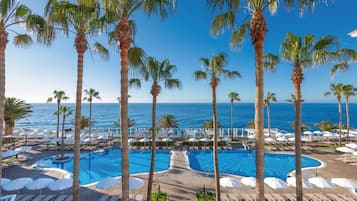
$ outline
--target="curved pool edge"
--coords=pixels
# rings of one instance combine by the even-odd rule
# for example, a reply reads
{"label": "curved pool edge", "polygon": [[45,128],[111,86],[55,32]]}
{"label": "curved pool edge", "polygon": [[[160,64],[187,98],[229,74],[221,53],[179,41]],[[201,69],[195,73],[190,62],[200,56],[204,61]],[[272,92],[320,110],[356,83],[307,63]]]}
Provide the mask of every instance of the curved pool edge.
{"label": "curved pool edge", "polygon": [[[203,174],[213,175],[215,173],[213,172],[207,172],[203,171],[195,170],[190,167],[190,162],[187,154],[187,150],[183,151],[186,162],[186,165],[185,165],[187,169],[196,173]],[[308,156],[304,154],[302,154],[302,156],[313,159],[319,162],[320,164],[320,166],[312,167],[308,167],[302,168],[302,171],[304,171],[312,169],[318,169],[326,167],[326,163],[314,157]],[[246,176],[226,173],[220,172],[220,175],[230,176],[242,178]],[[283,154],[294,155],[294,153],[286,152],[265,152],[263,153],[276,154]],[[287,173],[287,177],[288,177],[292,176],[290,174],[294,173],[296,171],[295,169]]]}
{"label": "curved pool edge", "polygon": [[[56,155],[59,155],[57,154],[53,154],[55,155],[51,155],[36,161],[31,165],[31,168],[38,170],[55,171],[63,174],[63,178],[73,178],[73,173],[70,172],[66,170],[60,168],[46,167],[37,166],[37,163],[42,160],[46,159],[51,158]],[[175,153],[174,149],[169,151],[170,155],[170,163],[168,169],[160,171],[154,172],[155,173],[164,173],[174,168],[174,163]],[[86,184],[81,184],[78,186],[85,187],[89,187],[97,184],[100,180],[94,182]],[[143,173],[128,174],[131,176],[136,176],[147,175],[150,173],[148,172],[141,172]],[[118,179],[122,177],[121,176],[117,176],[113,178],[116,178]]]}

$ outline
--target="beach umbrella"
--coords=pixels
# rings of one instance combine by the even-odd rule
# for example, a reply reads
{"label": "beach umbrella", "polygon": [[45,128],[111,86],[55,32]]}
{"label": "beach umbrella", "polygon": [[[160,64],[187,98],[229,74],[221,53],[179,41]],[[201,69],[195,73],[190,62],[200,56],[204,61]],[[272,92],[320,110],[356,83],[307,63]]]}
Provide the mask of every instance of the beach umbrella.
{"label": "beach umbrella", "polygon": [[352,37],[357,37],[357,29],[353,30],[353,31],[348,33],[349,36]]}
{"label": "beach umbrella", "polygon": [[345,178],[333,178],[329,181],[334,184],[344,188],[357,188],[357,183]]}
{"label": "beach umbrella", "polygon": [[292,137],[288,138],[288,141],[293,142],[295,142],[295,137]]}
{"label": "beach umbrella", "polygon": [[350,144],[346,144],[345,146],[350,148],[353,149],[357,149],[357,144],[355,143],[348,143]]}
{"label": "beach umbrella", "polygon": [[189,141],[192,142],[197,142],[199,141],[195,138],[190,138]]}
{"label": "beach umbrella", "polygon": [[54,181],[54,179],[50,178],[39,178],[34,181],[27,184],[26,185],[25,187],[29,190],[40,190],[40,195],[41,193],[41,189],[43,189],[47,187],[50,183]]}
{"label": "beach umbrella", "polygon": [[249,186],[253,188],[255,188],[256,184],[256,178],[254,177],[245,177],[241,179],[241,181],[244,185]]}
{"label": "beach umbrella", "polygon": [[130,177],[129,180],[129,190],[133,190],[141,188],[144,184],[144,181],[142,179],[135,177]]}
{"label": "beach umbrella", "polygon": [[321,135],[323,133],[320,131],[313,131],[313,134],[317,135]]}
{"label": "beach umbrella", "polygon": [[136,139],[134,138],[129,138],[128,141],[128,143],[131,143],[136,142]]}
{"label": "beach umbrella", "polygon": [[119,183],[119,179],[115,178],[107,178],[102,180],[101,180],[96,184],[96,188],[104,190],[112,188],[115,186],[117,186]]}
{"label": "beach umbrella", "polygon": [[289,140],[284,137],[280,137],[276,139],[278,142],[287,142]]}
{"label": "beach umbrella", "polygon": [[33,148],[30,146],[22,146],[20,147],[15,149],[15,151],[23,152],[27,152],[31,150]]}
{"label": "beach umbrella", "polygon": [[233,188],[237,188],[241,186],[241,184],[240,180],[235,178],[229,177],[223,177],[225,178],[221,178],[220,181],[220,185],[223,187]]}
{"label": "beach umbrella", "polygon": [[351,149],[347,147],[339,147],[337,148],[336,149],[336,150],[342,152],[347,153],[351,153],[355,152]]}
{"label": "beach umbrella", "polygon": [[1,186],[2,186],[7,183],[11,181],[10,179],[6,178],[1,178],[0,181]]}
{"label": "beach umbrella", "polygon": [[310,131],[304,131],[303,134],[306,135],[312,135],[314,134]]}
{"label": "beach umbrella", "polygon": [[[286,179],[288,186],[290,186],[296,187],[296,177],[289,177]],[[308,189],[312,189],[313,187],[313,185],[311,183],[304,179],[302,179],[302,187]]]}
{"label": "beach umbrella", "polygon": [[18,155],[18,154],[21,152],[12,150],[8,150],[2,153],[2,158],[6,158]]}
{"label": "beach umbrella", "polygon": [[227,137],[224,137],[222,140],[222,141],[227,142],[231,141],[231,139]]}
{"label": "beach umbrella", "polygon": [[8,182],[3,185],[3,189],[6,191],[16,191],[20,190],[25,187],[28,183],[33,182],[33,179],[28,177],[24,177],[22,178],[18,178],[9,182]]}
{"label": "beach umbrella", "polygon": [[301,141],[304,142],[310,142],[313,140],[309,137],[301,137]]}
{"label": "beach umbrella", "polygon": [[167,137],[168,138],[163,138],[162,141],[165,142],[172,142],[173,140],[172,139]]}
{"label": "beach umbrella", "polygon": [[267,137],[266,139],[265,137],[265,142],[275,142],[275,139],[271,138],[272,137]]}
{"label": "beach umbrella", "polygon": [[95,141],[95,138],[91,138],[93,137],[89,138],[86,138],[82,141],[85,143],[91,143]]}
{"label": "beach umbrella", "polygon": [[149,142],[150,140],[149,139],[145,137],[145,138],[140,139],[139,141],[142,142]]}
{"label": "beach umbrella", "polygon": [[311,177],[313,178],[309,178],[308,181],[314,185],[319,188],[326,188],[330,189],[335,188],[335,185],[321,177]]}
{"label": "beach umbrella", "polygon": [[71,178],[64,178],[66,179],[61,179],[53,181],[54,182],[49,183],[48,188],[49,190],[54,191],[61,191],[69,188],[72,187],[73,179]]}
{"label": "beach umbrella", "polygon": [[264,179],[264,183],[271,188],[275,190],[278,189],[282,189],[287,188],[287,186],[286,182],[278,178],[272,177],[268,177]]}
{"label": "beach umbrella", "polygon": [[[161,139],[158,137],[155,138],[156,142],[161,142]],[[151,141],[152,141],[152,140],[151,139]]]}
{"label": "beach umbrella", "polygon": [[202,138],[200,139],[199,140],[199,141],[203,142],[207,142],[211,141],[207,138]]}

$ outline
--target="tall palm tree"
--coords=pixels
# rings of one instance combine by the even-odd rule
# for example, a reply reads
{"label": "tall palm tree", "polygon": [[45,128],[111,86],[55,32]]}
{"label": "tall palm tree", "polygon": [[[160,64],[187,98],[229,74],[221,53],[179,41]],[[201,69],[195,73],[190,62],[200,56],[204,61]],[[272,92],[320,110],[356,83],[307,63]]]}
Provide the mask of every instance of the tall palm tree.
{"label": "tall palm tree", "polygon": [[214,136],[213,147],[214,166],[215,182],[216,197],[215,200],[221,200],[220,193],[219,172],[218,163],[217,140],[218,136],[217,129],[217,119],[216,96],[216,89],[220,81],[220,78],[223,74],[226,78],[231,79],[236,77],[240,77],[240,73],[237,71],[230,71],[225,68],[227,64],[227,57],[225,53],[222,52],[217,55],[214,55],[210,58],[206,58],[202,57],[200,60],[202,64],[204,69],[202,70],[195,71],[195,80],[206,80],[208,76],[210,80],[210,85],[212,92],[213,119],[213,132]]}
{"label": "tall palm tree", "polygon": [[[89,90],[87,89],[84,90],[86,97],[83,98],[83,101],[88,101],[90,105],[89,116],[90,122],[92,122],[92,103],[93,99],[97,99],[99,100],[102,98],[99,95],[99,91],[94,90],[96,89],[90,88]],[[89,130],[88,135],[89,133],[89,139],[91,136],[91,123],[89,126]]]}
{"label": "tall palm tree", "polygon": [[[120,95],[121,99],[120,104],[120,119],[128,120],[128,85],[129,49],[133,41],[133,35],[135,31],[135,23],[132,19],[133,15],[143,9],[146,14],[150,15],[155,14],[159,14],[163,19],[167,17],[171,6],[175,7],[176,3],[176,0],[172,0],[174,4],[170,5],[170,0],[120,0],[122,1],[114,0],[102,0],[105,11],[105,14],[104,18],[106,22],[115,26],[114,31],[110,34],[111,38],[116,42],[120,55],[121,67],[120,65],[121,89]],[[122,146],[121,154],[122,164],[121,168],[122,178],[122,197],[123,201],[129,201],[129,172],[128,149],[128,122],[122,121],[120,129]]]}
{"label": "tall palm tree", "polygon": [[339,131],[339,146],[341,146],[341,140],[342,130],[341,132],[342,126],[342,110],[341,95],[343,92],[343,85],[342,83],[338,83],[336,84],[330,84],[330,91],[325,93],[324,96],[328,96],[332,95],[336,96],[338,104],[339,123],[338,125]]}
{"label": "tall palm tree", "polygon": [[[60,110],[61,102],[69,99],[69,97],[67,97],[64,91],[60,90],[54,90],[53,93],[54,96],[47,99],[47,103],[52,102],[54,100],[56,101],[57,105],[57,109],[55,113],[57,116],[56,133],[57,140],[59,137],[59,131],[60,117],[60,113],[58,111]],[[58,147],[58,142],[57,145]]]}
{"label": "tall palm tree", "polygon": [[[98,0],[86,1],[77,0],[73,3],[65,0],[49,0],[45,8],[45,14],[47,21],[55,26],[57,30],[67,36],[72,33],[75,35],[75,46],[77,54],[77,77],[76,92],[75,127],[74,158],[73,183],[73,197],[74,201],[80,201],[79,184],[79,166],[80,144],[80,124],[81,110],[82,94],[83,72],[84,55],[89,46],[88,38],[95,35],[101,27],[100,26],[102,25],[99,20],[100,8]],[[92,49],[96,51],[104,58],[108,58],[108,51],[99,42],[95,42]]]}
{"label": "tall palm tree", "polygon": [[233,142],[233,122],[234,124],[233,117],[233,102],[235,101],[239,102],[237,101],[240,101],[239,94],[236,92],[231,92],[228,94],[229,100],[230,98],[230,102],[231,108],[230,106],[231,118],[230,116],[231,120],[231,130],[232,136],[231,134],[231,139]]}
{"label": "tall palm tree", "polygon": [[59,110],[55,113],[57,114],[58,112],[61,116],[62,114],[62,126],[61,143],[61,155],[59,159],[61,160],[65,159],[64,154],[64,138],[65,126],[65,122],[66,118],[70,116],[71,114],[72,116],[73,110],[70,108],[72,107],[66,106],[61,106]]}
{"label": "tall palm tree", "polygon": [[357,93],[357,88],[350,84],[346,85],[343,85],[342,92],[345,98],[346,112],[346,118],[347,130],[346,143],[348,143],[349,139],[350,122],[349,107],[349,97],[351,96],[355,96]]}
{"label": "tall palm tree", "polygon": [[[256,176],[257,180],[256,191],[256,201],[264,201],[264,140],[264,89],[264,57],[263,50],[265,35],[268,30],[264,15],[265,11],[269,10],[271,14],[275,14],[277,10],[279,1],[275,0],[249,0],[245,1],[235,0],[206,0],[208,4],[215,10],[221,10],[223,13],[216,16],[212,22],[211,29],[211,34],[215,36],[227,29],[233,30],[230,42],[230,46],[233,48],[239,48],[241,45],[245,35],[249,32],[255,51],[255,60],[256,64],[255,68],[256,74],[256,87],[255,110],[255,121],[256,143]],[[305,8],[312,8],[316,5],[314,0],[307,1],[297,0],[283,0],[283,5],[288,8],[295,7],[295,3],[297,3],[301,15]],[[240,26],[236,26],[237,19],[242,19],[236,15],[240,13],[246,13],[251,14],[251,17],[246,19]],[[248,12],[240,12],[241,9],[246,9]],[[236,27],[240,27],[237,30]]]}
{"label": "tall palm tree", "polygon": [[[160,83],[162,82],[164,83],[164,87],[169,89],[176,88],[181,88],[181,84],[180,80],[176,79],[172,76],[177,70],[176,66],[170,63],[168,59],[162,60],[164,61],[159,61],[152,57],[143,60],[141,67],[137,69],[140,74],[145,81],[151,81],[152,85],[151,87],[152,103],[152,138],[151,159],[150,170],[148,182],[147,195],[146,200],[150,201],[151,197],[153,178],[154,171],[155,167],[156,143],[156,109],[157,97],[161,91],[161,87]],[[139,78],[133,78],[129,81],[130,85],[141,87],[141,82]]]}
{"label": "tall palm tree", "polygon": [[315,38],[315,36],[308,34],[303,37],[296,36],[292,33],[287,33],[285,38],[282,43],[280,49],[280,54],[283,59],[289,63],[294,66],[293,73],[291,79],[294,85],[295,91],[295,137],[296,181],[296,188],[297,200],[302,200],[303,194],[302,184],[301,165],[301,97],[301,84],[303,80],[303,69],[325,63],[329,62],[335,59],[336,54],[331,50],[337,42],[335,38],[327,35],[323,36],[319,39]]}
{"label": "tall palm tree", "polygon": [[9,97],[5,99],[4,115],[5,125],[5,134],[11,134],[13,133],[13,129],[15,125],[15,121],[28,117],[32,111],[32,106],[29,104],[25,103],[25,101],[13,97],[9,98]]}
{"label": "tall palm tree", "polygon": [[267,108],[268,125],[268,130],[269,136],[271,136],[271,132],[270,129],[271,131],[270,122],[270,103],[273,102],[277,102],[277,98],[275,93],[268,92],[265,99],[264,100],[264,104]]}
{"label": "tall palm tree", "polygon": [[167,132],[167,129],[172,128],[178,128],[179,126],[179,124],[175,116],[171,114],[166,114],[162,116],[159,121],[158,128],[165,128]]}
{"label": "tall palm tree", "polygon": [[[4,121],[4,114],[5,92],[5,54],[6,46],[9,40],[9,32],[13,32],[13,43],[18,47],[26,47],[32,44],[33,42],[31,34],[21,33],[17,27],[18,26],[25,26],[27,31],[35,33],[34,37],[38,40],[36,41],[42,43],[49,45],[52,40],[52,27],[48,26],[45,21],[42,17],[33,13],[28,7],[16,0],[1,0],[0,5],[0,49],[0,122]],[[3,124],[1,122],[0,126],[0,153],[2,152],[2,146]],[[2,178],[2,165],[0,162],[0,178]],[[1,153],[0,155],[0,161],[2,161]],[[1,188],[0,191],[1,194]]]}

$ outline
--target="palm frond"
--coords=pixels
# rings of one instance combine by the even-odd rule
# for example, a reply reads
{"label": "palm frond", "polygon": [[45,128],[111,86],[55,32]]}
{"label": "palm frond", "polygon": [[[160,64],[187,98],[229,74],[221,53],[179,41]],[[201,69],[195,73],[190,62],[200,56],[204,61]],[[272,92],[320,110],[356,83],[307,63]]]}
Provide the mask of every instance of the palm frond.
{"label": "palm frond", "polygon": [[232,10],[231,10],[227,12],[216,16],[214,18],[211,25],[211,33],[213,36],[217,36],[218,34],[223,33],[224,30],[228,28],[229,29],[233,29],[235,25],[235,16]]}
{"label": "palm frond", "polygon": [[241,74],[237,71],[232,71],[224,70],[223,72],[225,76],[227,79],[240,78],[241,76]]}
{"label": "palm frond", "polygon": [[22,47],[26,47],[30,46],[33,42],[31,36],[30,36],[26,34],[19,34],[14,37],[14,45],[17,46]]}
{"label": "palm frond", "polygon": [[141,83],[140,79],[136,78],[133,78],[129,80],[129,85],[130,87],[141,88]]}
{"label": "palm frond", "polygon": [[194,76],[195,74],[195,79],[198,80],[206,80],[207,78],[207,73],[203,71],[199,70],[197,71],[195,71]]}
{"label": "palm frond", "polygon": [[349,70],[349,64],[346,62],[343,62],[336,64],[331,68],[330,75],[331,79],[333,79],[334,75],[335,77],[336,72],[340,71],[345,72]]}
{"label": "palm frond", "polygon": [[172,88],[176,88],[180,89],[182,86],[181,82],[179,81],[181,80],[175,79],[166,79],[165,82],[165,88],[172,89]]}
{"label": "palm frond", "polygon": [[101,56],[101,58],[105,60],[109,60],[109,53],[108,49],[105,48],[101,43],[97,42],[95,42],[93,46],[93,51],[97,53]]}
{"label": "palm frond", "polygon": [[239,48],[240,48],[243,42],[244,38],[249,31],[250,27],[250,23],[249,20],[245,20],[241,26],[236,30],[233,33],[230,40],[230,47],[234,49]]}
{"label": "palm frond", "polygon": [[276,55],[269,53],[265,55],[264,56],[264,68],[269,72],[275,72],[278,64],[279,64],[279,57]]}

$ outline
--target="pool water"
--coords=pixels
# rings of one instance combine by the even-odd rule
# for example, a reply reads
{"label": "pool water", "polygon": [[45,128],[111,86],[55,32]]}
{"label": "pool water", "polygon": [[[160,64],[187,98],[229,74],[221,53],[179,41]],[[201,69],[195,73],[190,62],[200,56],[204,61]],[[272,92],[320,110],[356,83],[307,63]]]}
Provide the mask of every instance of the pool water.
{"label": "pool water", "polygon": [[[112,177],[121,176],[121,150],[107,150],[102,152],[80,153],[80,170],[79,181],[81,185],[95,182],[105,178]],[[129,151],[129,170],[130,174],[141,173],[149,172],[150,168],[151,151],[149,150]],[[169,169],[170,159],[170,150],[156,150],[155,171],[163,171]],[[67,171],[73,173],[73,159],[67,162],[59,164],[53,163],[52,160],[53,156],[39,161],[38,160],[37,165],[44,168],[59,168]],[[73,156],[73,154],[65,154],[69,156]]]}
{"label": "pool water", "polygon": [[[242,176],[249,176],[256,177],[255,155],[255,151],[243,150],[220,150],[218,153],[219,171],[225,173],[237,175]],[[264,176],[267,177],[276,177],[284,180],[287,178],[287,174],[295,169],[295,155],[289,154],[281,154],[265,153],[264,158],[264,167],[265,165]],[[193,150],[187,152],[188,157],[190,166],[191,169],[204,172],[213,172],[213,155],[212,151]],[[302,157],[302,168],[311,167],[316,167],[322,164],[318,161],[308,157]]]}

